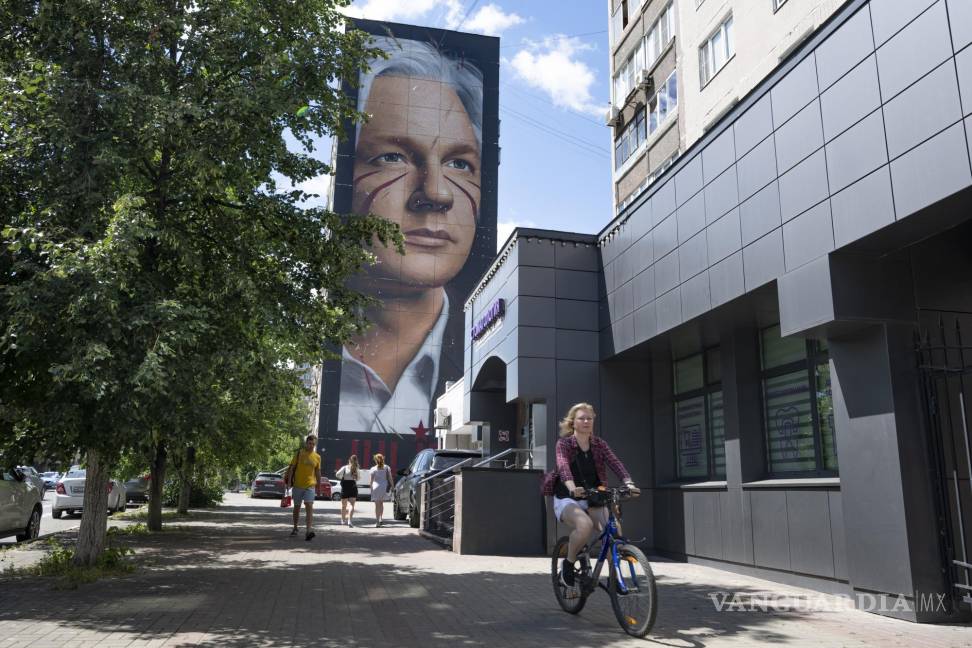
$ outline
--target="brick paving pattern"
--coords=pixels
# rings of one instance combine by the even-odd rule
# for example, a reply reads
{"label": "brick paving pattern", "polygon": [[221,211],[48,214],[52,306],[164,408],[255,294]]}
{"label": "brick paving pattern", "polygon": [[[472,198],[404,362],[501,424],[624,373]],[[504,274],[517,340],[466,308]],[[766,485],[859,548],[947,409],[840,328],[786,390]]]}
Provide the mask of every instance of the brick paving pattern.
{"label": "brick paving pattern", "polygon": [[[549,559],[534,557],[458,556],[431,543],[401,522],[373,529],[369,502],[359,506],[356,528],[339,527],[336,503],[318,502],[317,537],[310,542],[289,537],[289,512],[279,510],[277,501],[254,501],[230,494],[220,510],[195,512],[191,521],[160,535],[134,537],[131,541],[138,549],[139,569],[131,576],[105,580],[70,591],[54,590],[48,580],[4,576],[0,592],[0,646],[77,647],[267,646],[410,647],[643,646],[650,644],[679,647],[780,645],[791,646],[888,646],[917,647],[972,646],[972,626],[919,625],[840,607],[840,599],[700,566],[654,560],[660,605],[656,624],[646,641],[625,636],[616,624],[607,594],[597,591],[579,616],[568,615],[558,608],[549,583]],[[709,594],[725,591],[811,597],[819,606],[788,611],[716,611]]]}

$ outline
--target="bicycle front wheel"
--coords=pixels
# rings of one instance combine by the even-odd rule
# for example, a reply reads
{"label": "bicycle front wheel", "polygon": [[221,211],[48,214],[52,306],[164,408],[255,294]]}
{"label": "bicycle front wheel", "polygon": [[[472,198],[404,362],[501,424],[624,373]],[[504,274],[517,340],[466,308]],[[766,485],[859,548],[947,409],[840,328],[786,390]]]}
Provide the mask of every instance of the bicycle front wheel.
{"label": "bicycle front wheel", "polygon": [[568,537],[563,537],[558,540],[553,552],[551,567],[551,578],[556,599],[563,610],[572,614],[578,614],[583,608],[586,602],[588,594],[582,585],[581,574],[575,574],[574,586],[570,587],[564,584],[561,579],[560,572],[562,561],[567,556],[568,544]]}
{"label": "bicycle front wheel", "polygon": [[618,623],[630,636],[641,637],[647,635],[654,623],[657,610],[657,595],[655,579],[648,560],[640,549],[631,545],[623,545],[618,547],[620,569],[611,562],[610,569],[610,582],[608,590]]}

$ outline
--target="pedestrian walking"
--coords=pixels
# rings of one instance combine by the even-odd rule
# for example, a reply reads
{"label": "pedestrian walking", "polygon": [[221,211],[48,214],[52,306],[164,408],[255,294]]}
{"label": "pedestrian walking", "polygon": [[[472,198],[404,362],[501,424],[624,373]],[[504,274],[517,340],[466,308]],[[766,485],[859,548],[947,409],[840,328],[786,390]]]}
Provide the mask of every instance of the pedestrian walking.
{"label": "pedestrian walking", "polygon": [[351,455],[348,460],[347,464],[339,469],[336,474],[336,478],[340,480],[341,490],[341,523],[345,524],[349,527],[353,527],[353,518],[357,496],[357,483],[359,476],[359,467],[358,460],[356,455]]}
{"label": "pedestrian walking", "polygon": [[286,474],[285,483],[292,488],[293,502],[293,528],[290,535],[295,537],[298,532],[298,527],[301,504],[305,507],[306,529],[305,540],[310,541],[315,535],[313,528],[313,506],[318,485],[321,479],[320,465],[321,461],[319,454],[315,451],[317,440],[316,435],[310,434],[305,439],[304,447],[299,450],[290,465]]}
{"label": "pedestrian walking", "polygon": [[381,453],[374,455],[374,461],[375,465],[371,470],[371,498],[374,504],[375,509],[376,527],[382,527],[383,509],[383,505],[387,495],[394,484],[390,469],[385,463],[384,457]]}

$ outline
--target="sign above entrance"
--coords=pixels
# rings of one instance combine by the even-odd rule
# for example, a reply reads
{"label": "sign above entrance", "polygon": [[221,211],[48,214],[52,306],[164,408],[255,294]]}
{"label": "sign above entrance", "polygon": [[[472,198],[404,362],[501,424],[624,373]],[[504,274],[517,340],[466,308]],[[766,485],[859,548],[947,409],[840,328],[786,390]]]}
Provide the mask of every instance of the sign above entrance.
{"label": "sign above entrance", "polygon": [[505,300],[501,298],[494,301],[481,317],[475,322],[471,330],[471,339],[474,341],[480,339],[497,322],[502,319],[505,313]]}

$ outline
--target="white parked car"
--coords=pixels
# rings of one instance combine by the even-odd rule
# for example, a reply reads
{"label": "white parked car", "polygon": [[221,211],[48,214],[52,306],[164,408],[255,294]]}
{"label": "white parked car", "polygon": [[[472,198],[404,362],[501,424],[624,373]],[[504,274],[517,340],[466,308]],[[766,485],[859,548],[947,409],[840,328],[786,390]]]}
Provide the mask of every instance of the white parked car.
{"label": "white parked car", "polygon": [[0,537],[15,535],[19,542],[36,538],[39,533],[42,508],[42,493],[25,474],[18,469],[0,468]]}
{"label": "white parked car", "polygon": [[41,492],[42,498],[46,490],[46,487],[43,479],[36,469],[30,466],[18,466],[18,470],[28,478]]}
{"label": "white parked car", "polygon": [[[59,519],[63,513],[72,514],[82,511],[85,486],[86,473],[85,469],[73,469],[63,476],[55,487],[55,494],[52,506],[52,518]],[[126,507],[126,492],[124,484],[116,479],[110,479],[108,486],[108,511],[109,515],[117,511],[124,511]]]}
{"label": "white parked car", "polygon": [[[366,479],[360,479],[357,483],[358,496],[356,500],[370,500],[370,471]],[[331,486],[331,497],[332,501],[339,501],[341,497],[342,488],[339,480],[329,479]],[[361,470],[362,475],[367,471]]]}

